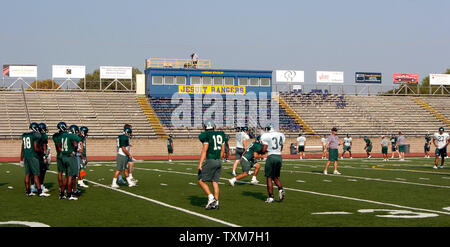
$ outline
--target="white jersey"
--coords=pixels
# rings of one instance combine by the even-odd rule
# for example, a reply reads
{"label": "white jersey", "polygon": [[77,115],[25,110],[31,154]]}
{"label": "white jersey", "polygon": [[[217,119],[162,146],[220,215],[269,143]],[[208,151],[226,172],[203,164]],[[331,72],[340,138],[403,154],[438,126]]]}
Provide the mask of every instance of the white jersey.
{"label": "white jersey", "polygon": [[299,136],[298,138],[297,136],[297,141],[299,144],[297,145],[301,146],[304,146],[306,141],[306,138],[303,136]]}
{"label": "white jersey", "polygon": [[267,152],[268,150],[268,155],[274,154],[279,155],[281,155],[281,148],[285,141],[285,135],[282,133],[274,131],[269,132],[265,133],[261,136],[261,140],[264,145],[268,145]]}
{"label": "white jersey", "polygon": [[244,140],[250,140],[249,135],[244,132],[240,132],[236,134],[236,148],[244,148],[243,143]]}
{"label": "white jersey", "polygon": [[443,133],[442,135],[438,133],[435,133],[433,137],[436,141],[436,144],[439,149],[442,149],[446,144],[450,137],[448,133]]}
{"label": "white jersey", "polygon": [[324,137],[325,138],[321,138],[322,145],[325,146],[327,144],[328,140],[328,139]]}
{"label": "white jersey", "polygon": [[350,137],[348,138],[346,137],[342,140],[344,140],[344,145],[347,146],[351,146],[352,138]]}

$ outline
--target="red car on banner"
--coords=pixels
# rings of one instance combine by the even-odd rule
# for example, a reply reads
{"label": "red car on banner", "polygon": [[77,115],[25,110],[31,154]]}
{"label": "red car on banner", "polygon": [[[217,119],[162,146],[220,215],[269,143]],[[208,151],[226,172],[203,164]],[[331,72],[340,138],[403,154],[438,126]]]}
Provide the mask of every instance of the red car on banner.
{"label": "red car on banner", "polygon": [[393,76],[393,81],[394,83],[403,84],[417,84],[419,79],[419,77],[417,73],[394,73]]}

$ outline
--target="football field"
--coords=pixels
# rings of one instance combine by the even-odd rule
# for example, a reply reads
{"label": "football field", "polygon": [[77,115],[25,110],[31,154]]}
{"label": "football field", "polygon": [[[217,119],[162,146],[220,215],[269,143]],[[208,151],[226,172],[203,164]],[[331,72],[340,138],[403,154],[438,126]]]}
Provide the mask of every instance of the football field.
{"label": "football field", "polygon": [[[232,162],[223,162],[220,189],[220,210],[204,210],[208,199],[197,183],[197,160],[183,160],[170,163],[166,161],[148,161],[136,162],[133,175],[138,181],[138,187],[121,186],[119,190],[110,188],[116,162],[92,162],[88,163],[86,180],[89,186],[77,201],[59,200],[55,162],[51,164],[51,170],[47,172],[45,186],[51,190],[49,198],[26,197],[23,184],[24,170],[15,163],[0,163],[0,204],[4,210],[0,215],[0,226],[23,226],[24,222],[35,222],[53,227],[72,226],[117,227],[192,227],[207,226],[224,227],[235,226],[258,227],[359,227],[450,226],[450,168],[432,170],[434,159],[408,158],[401,163],[397,158],[386,162],[375,158],[370,159],[349,159],[339,160],[339,170],[343,175],[323,175],[325,160],[283,160],[281,180],[286,191],[286,199],[278,203],[278,191],[274,185],[275,202],[271,204],[264,203],[267,196],[264,174],[264,162],[260,162],[262,168],[257,177],[260,183],[256,185],[249,184],[251,176],[231,187],[227,181],[232,177],[231,172]],[[242,172],[239,164],[237,173]],[[329,174],[333,171],[332,165],[329,170]]]}

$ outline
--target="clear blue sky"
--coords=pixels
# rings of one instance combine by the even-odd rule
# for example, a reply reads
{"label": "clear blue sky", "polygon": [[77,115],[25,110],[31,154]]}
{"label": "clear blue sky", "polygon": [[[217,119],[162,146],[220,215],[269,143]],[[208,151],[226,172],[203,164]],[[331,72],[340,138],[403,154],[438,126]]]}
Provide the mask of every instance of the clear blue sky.
{"label": "clear blue sky", "polygon": [[214,68],[233,69],[289,69],[304,70],[306,82],[315,82],[315,70],[339,70],[345,72],[345,81],[353,84],[355,71],[383,72],[383,83],[391,84],[392,72],[418,72],[421,79],[431,73],[439,73],[450,67],[450,0],[387,0],[367,1],[363,0],[305,1],[238,1],[234,0],[220,1],[112,1],[47,1],[8,1],[2,4],[0,38],[0,64],[37,64],[39,79],[51,78],[51,64],[86,65],[88,74],[102,65],[132,66],[144,70],[144,59],[151,57],[186,58],[195,50],[201,58],[211,58]]}

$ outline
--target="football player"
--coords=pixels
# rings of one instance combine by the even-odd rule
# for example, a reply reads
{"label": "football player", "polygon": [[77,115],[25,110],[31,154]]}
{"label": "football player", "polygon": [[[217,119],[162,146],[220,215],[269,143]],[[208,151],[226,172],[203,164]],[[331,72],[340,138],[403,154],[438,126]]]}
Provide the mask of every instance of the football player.
{"label": "football player", "polygon": [[384,137],[386,136],[382,136],[381,145],[382,153],[383,157],[383,161],[388,161],[388,149],[389,143],[390,141],[386,138]]}
{"label": "football player", "polygon": [[169,134],[167,142],[168,157],[168,161],[171,162],[172,162],[171,157],[172,153],[173,155],[174,150],[173,139],[173,135],[171,134]]}
{"label": "football player", "polygon": [[82,150],[81,155],[77,156],[78,162],[80,166],[80,170],[78,178],[78,186],[85,188],[86,188],[90,187],[84,183],[83,179],[86,174],[86,168],[88,161],[87,162],[86,149],[86,137],[87,139],[89,129],[85,126],[81,126],[83,127],[80,127],[80,131],[79,136],[80,136],[82,140],[80,143],[81,145],[82,146],[78,148]]}
{"label": "football player", "polygon": [[[222,131],[215,130],[215,122],[211,119],[207,119],[203,125],[205,131],[199,135],[199,139],[202,144],[202,149],[198,166],[198,183],[203,191],[208,197],[208,202],[206,206],[206,210],[219,209],[219,185],[218,183],[220,179],[222,164],[222,158],[224,157],[226,134]],[[212,194],[207,182],[211,182],[215,194]]]}
{"label": "football player", "polygon": [[433,144],[436,148],[435,153],[435,162],[434,169],[438,169],[439,157],[441,157],[441,164],[439,168],[444,168],[444,162],[445,158],[447,155],[447,146],[450,142],[450,139],[449,134],[444,132],[444,128],[440,127],[437,133],[434,134],[433,139]]}
{"label": "football player", "polygon": [[[45,123],[39,123],[38,126],[39,132],[41,135],[41,137],[38,142],[39,147],[38,156],[40,167],[40,173],[39,178],[41,186],[42,191],[46,193],[50,191],[44,186],[44,181],[46,172],[49,168],[49,163],[50,165],[48,158],[50,151],[48,147],[48,137],[47,133],[48,133],[47,127]],[[37,192],[37,188],[36,188],[33,180],[31,180],[31,188],[32,192]]]}
{"label": "football player", "polygon": [[[79,173],[77,159],[76,157],[77,155],[79,143],[82,139],[76,134],[79,130],[76,125],[71,125],[68,130],[68,132],[63,132],[60,136],[62,146],[61,153],[62,161],[65,172],[65,179],[64,183],[67,194],[66,198],[69,200],[79,200],[76,196],[76,179]],[[64,188],[60,195],[60,199],[64,198]]]}
{"label": "football player", "polygon": [[238,164],[241,160],[241,158],[245,150],[247,150],[247,142],[250,138],[248,134],[248,127],[241,127],[243,128],[237,127],[236,140],[235,160],[232,170],[232,175],[236,177],[236,169]]}
{"label": "football player", "polygon": [[429,133],[428,132],[425,136],[425,141],[424,150],[425,156],[423,157],[427,158],[430,158],[430,154],[431,138]]}
{"label": "football player", "polygon": [[58,132],[54,134],[53,134],[52,138],[55,144],[56,154],[57,152],[56,160],[57,162],[58,180],[59,185],[60,189],[60,195],[59,199],[63,199],[65,198],[64,191],[66,186],[63,179],[63,172],[66,171],[63,164],[61,150],[62,152],[62,148],[61,135],[67,131],[67,126],[65,122],[59,122],[57,125]]}
{"label": "football player", "polygon": [[372,144],[371,140],[366,136],[364,136],[364,140],[366,144],[364,148],[364,150],[365,150],[367,154],[367,158],[371,158]]}
{"label": "football player", "polygon": [[269,123],[265,128],[266,133],[261,136],[261,141],[263,145],[262,153],[268,152],[268,156],[265,165],[265,174],[267,185],[268,197],[265,202],[268,203],[272,203],[274,200],[273,191],[273,187],[272,180],[277,185],[279,194],[279,200],[282,201],[285,197],[285,192],[282,186],[281,180],[279,179],[282,165],[282,158],[281,154],[285,140],[285,134],[275,131],[273,125]]}
{"label": "football player", "polygon": [[76,174],[73,179],[72,184],[73,188],[72,189],[72,195],[77,197],[81,195],[81,192],[78,190],[77,185],[78,177],[80,172],[81,166],[82,155],[83,149],[82,151],[83,146],[82,142],[82,138],[80,135],[80,131],[78,126],[76,125],[71,125],[68,130],[69,132],[70,133],[78,137],[77,142],[77,146],[75,150],[74,149],[74,153],[76,164]]}
{"label": "football player", "polygon": [[302,136],[302,134],[300,133],[297,138],[297,143],[298,151],[300,155],[300,159],[306,158],[305,155],[305,149],[306,137]]}
{"label": "football player", "polygon": [[117,139],[117,154],[116,159],[117,165],[117,169],[114,175],[111,187],[114,188],[119,188],[119,185],[117,183],[118,176],[123,172],[129,187],[133,187],[137,185],[129,176],[129,172],[128,167],[129,161],[134,159],[130,153],[130,138],[132,134],[132,128],[125,128],[122,135],[119,135]]}
{"label": "football player", "polygon": [[392,134],[390,139],[391,145],[392,156],[391,158],[392,160],[395,156],[395,154],[396,152],[399,158],[400,156],[400,154],[397,148],[397,140],[398,140],[396,136],[393,134]]}
{"label": "football player", "polygon": [[348,150],[350,157],[351,160],[352,158],[351,148],[352,144],[352,139],[349,134],[346,134],[346,137],[344,137],[343,142],[344,143],[343,148],[343,152],[341,156],[341,159],[345,158],[344,157],[345,152],[347,152]]}
{"label": "football player", "polygon": [[24,180],[26,192],[26,196],[32,196],[36,194],[31,191],[30,184],[30,179],[33,179],[37,189],[38,196],[42,197],[46,197],[50,196],[50,195],[42,191],[40,182],[39,178],[40,172],[40,165],[38,155],[39,150],[40,152],[39,141],[41,139],[41,135],[39,132],[39,127],[37,123],[33,122],[28,126],[31,132],[23,133],[22,136],[22,142],[20,158],[20,165],[25,167],[25,172],[25,180]]}
{"label": "football player", "polygon": [[233,187],[236,181],[246,177],[249,175],[249,172],[252,167],[256,167],[255,168],[254,174],[251,180],[251,183],[256,184],[260,182],[256,179],[256,177],[261,167],[259,163],[257,163],[257,159],[259,159],[263,158],[264,154],[262,152],[261,136],[257,136],[255,143],[254,141],[245,152],[241,158],[241,162],[243,173],[229,180],[230,185]]}

